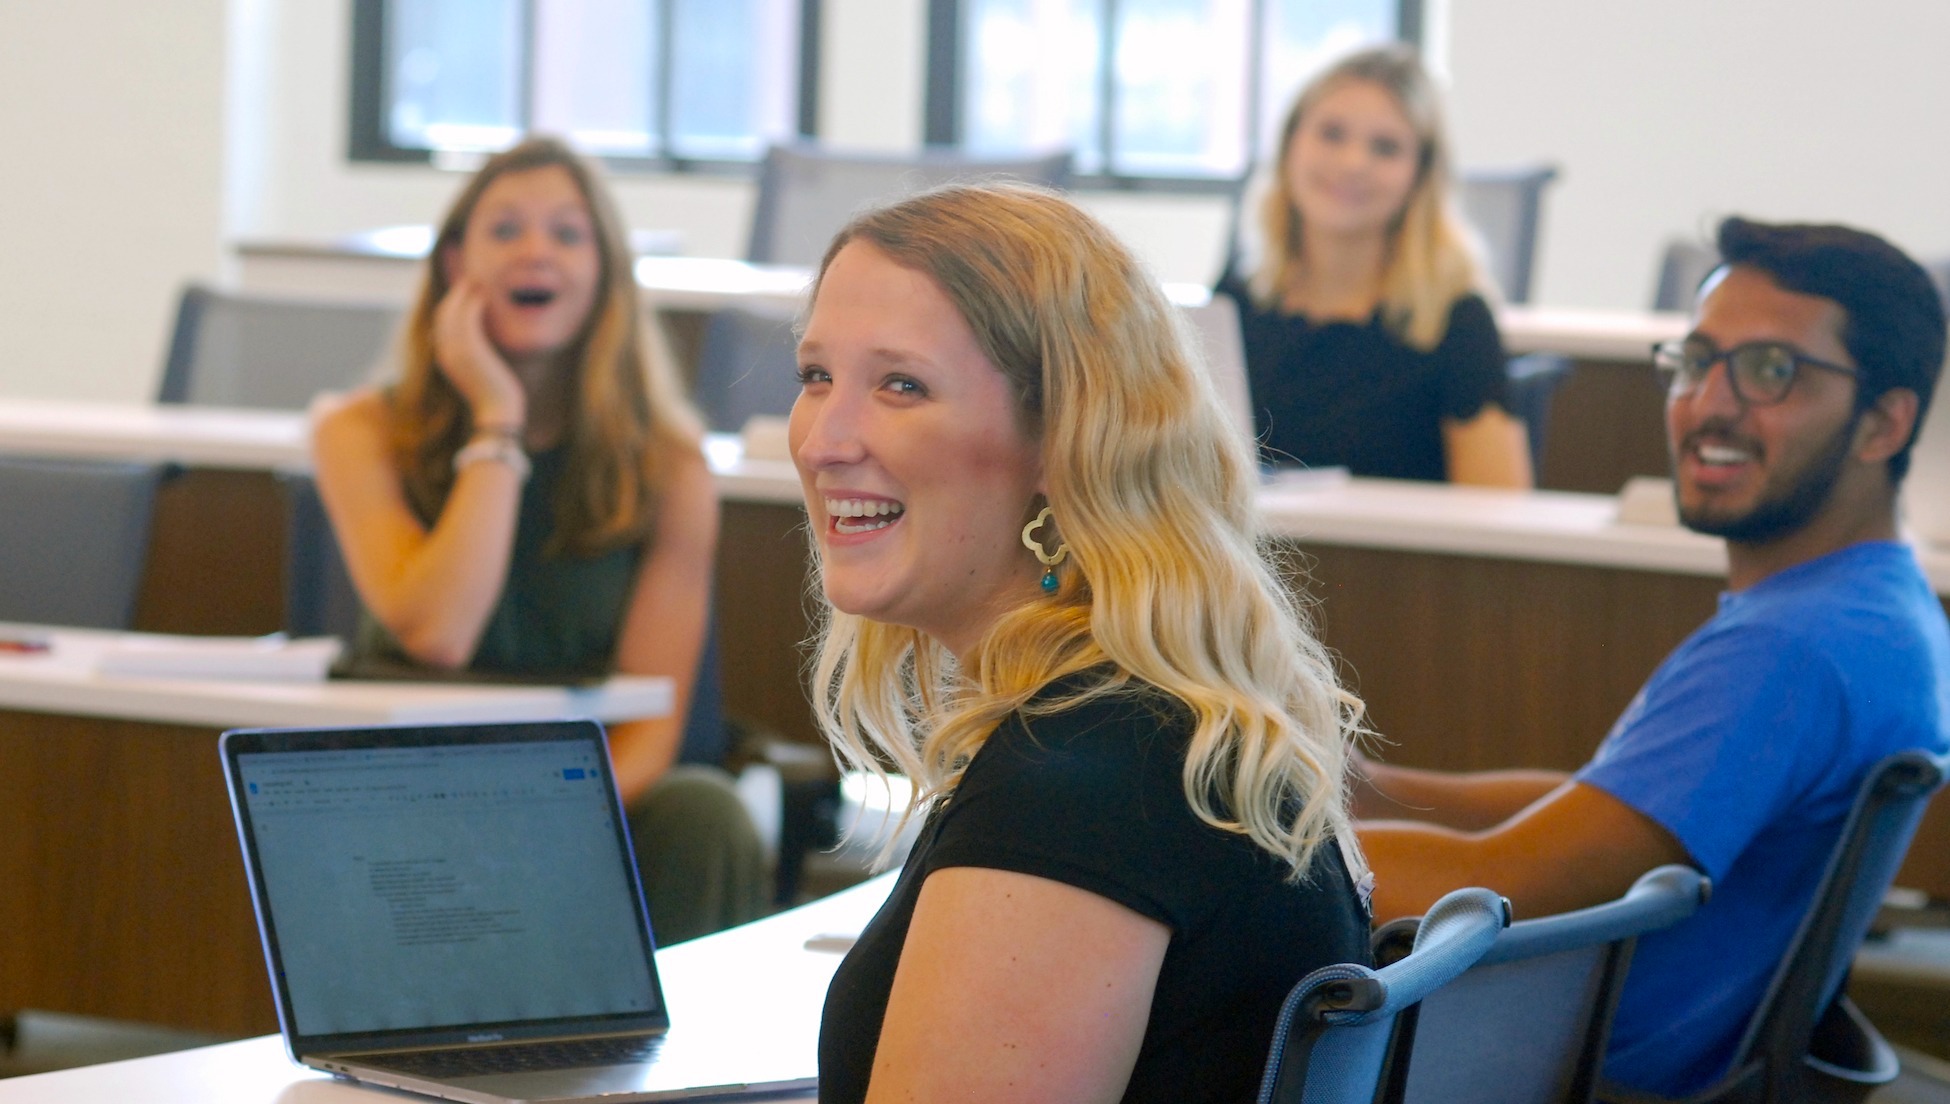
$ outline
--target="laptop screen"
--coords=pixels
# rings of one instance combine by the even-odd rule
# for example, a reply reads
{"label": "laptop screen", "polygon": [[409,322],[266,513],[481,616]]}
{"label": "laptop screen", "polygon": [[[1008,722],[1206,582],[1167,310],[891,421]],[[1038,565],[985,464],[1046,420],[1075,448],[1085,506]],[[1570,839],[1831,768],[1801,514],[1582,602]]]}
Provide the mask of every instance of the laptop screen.
{"label": "laptop screen", "polygon": [[232,756],[233,783],[275,970],[280,970],[288,1032],[306,1037],[437,1031],[609,1017],[659,1018],[663,1012],[628,845],[596,725],[581,723],[360,730],[313,734],[237,733],[225,739]]}

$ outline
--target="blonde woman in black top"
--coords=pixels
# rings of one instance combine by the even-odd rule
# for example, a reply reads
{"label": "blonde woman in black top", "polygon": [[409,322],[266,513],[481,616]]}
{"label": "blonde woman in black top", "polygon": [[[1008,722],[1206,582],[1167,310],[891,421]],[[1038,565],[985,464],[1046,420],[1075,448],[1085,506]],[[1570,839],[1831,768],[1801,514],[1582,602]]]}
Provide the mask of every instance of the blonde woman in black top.
{"label": "blonde woman in black top", "polygon": [[1239,304],[1258,435],[1266,460],[1348,468],[1355,474],[1527,488],[1532,481],[1525,429],[1506,409],[1504,355],[1483,290],[1487,284],[1451,201],[1450,157],[1433,85],[1410,49],[1393,46],[1358,53],[1329,68],[1302,91],[1287,115],[1244,251],[1217,286]]}
{"label": "blonde woman in black top", "polygon": [[1146,272],[1104,228],[1052,192],[1003,186],[945,188],[857,218],[828,251],[812,292],[790,434],[830,610],[813,679],[822,724],[843,759],[866,771],[897,769],[916,781],[926,824],[888,901],[834,976],[822,1023],[820,1092],[823,1101],[1236,1101],[1252,1097],[1284,993],[1312,968],[1366,956],[1368,919],[1356,886],[1363,871],[1341,791],[1349,734],[1358,709],[1257,546],[1254,463],[1185,342],[1178,314]]}

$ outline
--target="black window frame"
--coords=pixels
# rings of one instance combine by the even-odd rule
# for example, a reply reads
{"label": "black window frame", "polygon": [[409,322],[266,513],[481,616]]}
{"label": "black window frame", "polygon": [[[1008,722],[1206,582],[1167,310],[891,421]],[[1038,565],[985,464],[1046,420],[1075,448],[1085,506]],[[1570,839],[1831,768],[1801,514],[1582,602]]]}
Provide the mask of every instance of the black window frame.
{"label": "black window frame", "polygon": [[[347,156],[353,163],[437,164],[446,157],[474,157],[470,154],[395,145],[387,133],[387,17],[389,0],[353,0],[352,15],[350,111]],[[800,0],[799,74],[796,136],[803,140],[817,137],[819,48],[822,0]],[[762,151],[751,159],[705,159],[663,155],[643,156],[600,154],[596,157],[609,169],[638,172],[702,173],[751,173],[762,158]],[[536,0],[521,0],[520,11],[524,26],[519,129],[528,133],[533,100],[531,44]],[[674,48],[670,32],[674,6],[667,4],[662,7],[664,24],[658,77],[666,94],[658,96],[659,133],[669,134],[669,52]]]}
{"label": "black window frame", "polygon": [[[959,147],[961,140],[962,0],[929,0],[924,117],[924,141],[928,146]],[[1094,190],[1228,195],[1234,197],[1258,165],[1257,139],[1261,128],[1262,55],[1256,49],[1248,60],[1246,121],[1248,160],[1239,177],[1139,175],[1108,172],[1073,176],[1073,187]],[[1424,0],[1397,0],[1398,40],[1422,49]],[[1098,91],[1107,107],[1099,113],[1100,139],[1110,165],[1116,86],[1106,65],[1100,75]],[[1100,57],[1112,57],[1118,0],[1105,0],[1110,18],[1102,20]],[[1252,27],[1262,26],[1267,0],[1250,0]]]}

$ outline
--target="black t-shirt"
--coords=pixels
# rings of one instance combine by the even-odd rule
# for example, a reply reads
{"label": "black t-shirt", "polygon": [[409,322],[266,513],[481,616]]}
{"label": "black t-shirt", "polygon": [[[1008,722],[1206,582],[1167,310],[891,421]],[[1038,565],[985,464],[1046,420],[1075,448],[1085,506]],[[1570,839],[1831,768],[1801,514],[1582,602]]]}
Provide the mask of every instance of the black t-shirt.
{"label": "black t-shirt", "polygon": [[1426,353],[1404,344],[1384,326],[1379,311],[1365,323],[1334,321],[1317,324],[1308,318],[1256,306],[1242,279],[1228,272],[1215,289],[1237,301],[1256,428],[1264,461],[1313,467],[1346,466],[1354,475],[1431,480],[1445,480],[1447,467],[1440,426],[1443,418],[1466,421],[1491,402],[1507,408],[1505,359],[1492,313],[1482,298],[1470,293],[1452,303],[1444,336],[1436,348]]}
{"label": "black t-shirt", "polygon": [[1285,866],[1245,838],[1199,822],[1186,801],[1181,774],[1191,725],[1187,709],[1154,690],[1105,696],[1054,716],[1009,720],[995,732],[972,760],[954,794],[930,816],[887,902],[838,968],[826,999],[820,1038],[820,1101],[853,1103],[864,1099],[893,978],[922,883],[932,871],[950,867],[982,867],[1035,875],[1087,889],[1171,928],[1141,1049],[1124,1100],[1185,1104],[1252,1100],[1265,1062],[1279,1005],[1298,978],[1325,964],[1368,961],[1368,921],[1336,844],[1319,847],[1307,882],[1289,883]]}

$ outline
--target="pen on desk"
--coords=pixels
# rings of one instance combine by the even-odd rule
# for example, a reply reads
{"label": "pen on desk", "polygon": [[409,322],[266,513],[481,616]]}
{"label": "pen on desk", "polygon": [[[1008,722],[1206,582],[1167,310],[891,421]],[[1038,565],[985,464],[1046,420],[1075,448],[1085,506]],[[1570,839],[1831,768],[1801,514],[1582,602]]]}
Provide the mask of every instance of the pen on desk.
{"label": "pen on desk", "polygon": [[52,646],[47,638],[21,637],[0,637],[0,654],[40,654],[48,652]]}

